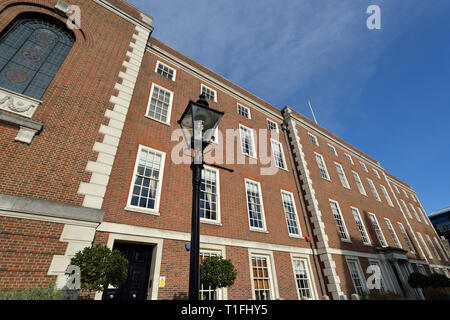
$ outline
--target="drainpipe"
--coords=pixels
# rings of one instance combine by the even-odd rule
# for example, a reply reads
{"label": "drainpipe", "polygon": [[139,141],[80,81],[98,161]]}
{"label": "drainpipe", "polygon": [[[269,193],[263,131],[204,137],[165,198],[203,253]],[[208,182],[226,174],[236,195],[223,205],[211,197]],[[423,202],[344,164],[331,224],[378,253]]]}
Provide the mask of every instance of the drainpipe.
{"label": "drainpipe", "polygon": [[[316,251],[314,248],[316,245],[313,237],[310,230],[310,225],[308,219],[307,221],[306,213],[305,200],[301,191],[296,169],[292,156],[292,152],[290,144],[288,139],[287,132],[287,124],[283,121],[282,128],[284,137],[288,150],[289,158],[294,178],[296,185],[297,192],[300,199],[301,208],[302,214],[306,228],[307,234],[310,239],[309,244],[313,254],[313,260],[316,272],[319,279],[319,284],[322,297],[326,294],[324,291],[322,283],[323,279],[319,270],[317,260],[316,262],[317,257],[315,253]],[[312,245],[314,241],[314,246]]]}

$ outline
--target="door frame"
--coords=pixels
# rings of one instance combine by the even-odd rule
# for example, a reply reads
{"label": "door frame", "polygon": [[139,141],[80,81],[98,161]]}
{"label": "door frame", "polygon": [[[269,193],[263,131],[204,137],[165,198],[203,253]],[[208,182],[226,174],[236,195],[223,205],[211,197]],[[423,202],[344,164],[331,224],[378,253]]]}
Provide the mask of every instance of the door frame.
{"label": "door frame", "polygon": [[[112,250],[115,242],[125,242],[138,244],[145,245],[155,245],[152,253],[149,277],[150,294],[147,297],[148,300],[157,300],[158,296],[159,283],[163,244],[164,239],[139,236],[110,233],[106,246]],[[103,295],[103,291],[101,292],[97,292],[95,296],[95,300],[101,300]]]}

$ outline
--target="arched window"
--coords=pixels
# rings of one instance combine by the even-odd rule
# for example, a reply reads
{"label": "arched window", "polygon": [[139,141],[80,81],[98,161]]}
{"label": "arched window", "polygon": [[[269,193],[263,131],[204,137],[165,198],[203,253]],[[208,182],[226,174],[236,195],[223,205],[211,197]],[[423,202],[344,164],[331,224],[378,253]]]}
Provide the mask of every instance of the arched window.
{"label": "arched window", "polygon": [[0,87],[40,100],[67,55],[73,46],[74,38],[64,28],[43,18],[37,18],[23,17],[16,20],[11,27],[0,39]]}

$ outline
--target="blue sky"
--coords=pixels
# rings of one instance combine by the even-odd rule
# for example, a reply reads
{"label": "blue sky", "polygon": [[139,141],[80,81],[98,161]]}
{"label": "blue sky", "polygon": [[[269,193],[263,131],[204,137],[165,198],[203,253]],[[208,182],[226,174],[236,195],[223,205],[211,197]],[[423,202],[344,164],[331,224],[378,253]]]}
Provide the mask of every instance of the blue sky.
{"label": "blue sky", "polygon": [[[450,42],[448,37],[450,29],[450,1],[444,0],[429,1],[411,0],[247,0],[243,1],[233,0],[128,0],[135,6],[154,17],[154,36],[173,48],[279,108],[287,105],[312,119],[307,103],[311,99],[319,124],[356,147],[375,158],[391,173],[412,186],[416,191],[427,213],[450,206],[450,130]],[[368,5],[378,5],[381,9],[381,30],[369,30],[366,26]]]}

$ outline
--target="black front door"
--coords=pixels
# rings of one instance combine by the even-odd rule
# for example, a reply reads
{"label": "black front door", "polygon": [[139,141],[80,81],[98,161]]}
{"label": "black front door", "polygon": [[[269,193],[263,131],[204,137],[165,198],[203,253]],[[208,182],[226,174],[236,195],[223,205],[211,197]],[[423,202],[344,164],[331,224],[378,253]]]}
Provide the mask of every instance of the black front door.
{"label": "black front door", "polygon": [[118,250],[128,259],[128,277],[125,283],[117,289],[109,289],[104,291],[103,300],[146,300],[149,284],[149,278],[153,246],[132,244],[130,243],[123,243],[119,242],[114,244],[113,248]]}

